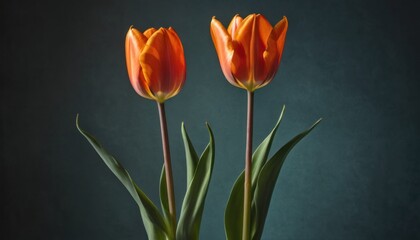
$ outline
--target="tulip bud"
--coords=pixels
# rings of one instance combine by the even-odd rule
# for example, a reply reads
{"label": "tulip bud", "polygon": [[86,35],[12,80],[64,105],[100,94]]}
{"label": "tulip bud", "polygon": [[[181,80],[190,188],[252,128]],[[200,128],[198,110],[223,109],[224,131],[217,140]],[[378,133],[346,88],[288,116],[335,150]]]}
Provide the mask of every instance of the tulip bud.
{"label": "tulip bud", "polygon": [[273,27],[263,15],[259,14],[252,14],[243,19],[237,14],[232,20],[227,29],[214,17],[211,22],[211,34],[223,73],[229,82],[234,86],[245,89],[251,92],[268,84],[273,78],[278,68],[282,55],[288,24],[286,16]]}
{"label": "tulip bud", "polygon": [[184,54],[182,44],[177,34],[173,28],[161,28],[157,30],[153,28],[149,29],[142,33],[131,26],[126,36],[125,47],[127,69],[131,84],[136,92],[141,96],[161,103],[174,96],[179,93],[185,81],[186,75],[186,67]]}

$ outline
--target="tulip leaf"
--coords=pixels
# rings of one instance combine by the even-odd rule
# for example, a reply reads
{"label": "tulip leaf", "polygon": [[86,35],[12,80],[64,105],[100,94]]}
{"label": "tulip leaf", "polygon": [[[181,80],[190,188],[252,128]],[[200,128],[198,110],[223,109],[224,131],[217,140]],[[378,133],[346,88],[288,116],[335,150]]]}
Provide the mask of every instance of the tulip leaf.
{"label": "tulip leaf", "polygon": [[230,194],[227,205],[225,211],[225,224],[226,240],[233,240],[242,239],[243,212],[244,182],[244,171],[243,170],[235,182]]}
{"label": "tulip leaf", "polygon": [[[168,226],[170,226],[169,229],[172,229],[172,222],[170,218],[169,203],[167,192],[166,178],[165,171],[165,166],[163,165],[160,178],[160,198],[161,206],[164,218]],[[173,235],[173,233],[171,234],[168,233],[168,235]]]}
{"label": "tulip leaf", "polygon": [[251,174],[252,182],[252,194],[253,194],[256,187],[257,180],[259,175],[262,168],[266,162],[269,154],[274,137],[282,119],[285,109],[285,108],[284,104],[278,120],[276,124],[270,133],[258,147],[254,152],[252,158],[253,162],[252,163],[252,176]]}
{"label": "tulip leaf", "polygon": [[186,124],[182,123],[181,129],[184,145],[186,157],[187,175],[187,188],[190,183],[194,175],[199,159],[197,154],[190,140],[186,130],[185,125]]}
{"label": "tulip leaf", "polygon": [[251,232],[252,240],[257,240],[261,239],[262,234],[272,195],[276,182],[282,166],[288,154],[296,144],[308,134],[312,130],[317,126],[321,119],[317,120],[310,128],[299,134],[292,139],[287,143],[272,156],[270,160],[268,160],[261,170],[258,177],[256,189],[253,198],[253,203],[252,201],[253,209],[251,219]]}
{"label": "tulip leaf", "polygon": [[[226,239],[231,240],[242,239],[242,224],[243,214],[244,176],[244,172],[243,170],[237,179],[232,189],[227,205],[225,212],[225,223]],[[276,124],[268,136],[264,140],[257,148],[254,153],[252,157],[252,194],[256,186],[257,179],[260,171],[266,162],[274,137],[284,114],[285,106],[283,106],[281,113],[278,120]]]}
{"label": "tulip leaf", "polygon": [[[186,192],[182,206],[176,234],[177,239],[183,240],[181,239],[195,240],[199,239],[199,233],[204,206],[209,184],[211,178],[214,161],[215,151],[214,137],[210,127],[207,123],[210,138],[209,142],[198,161],[193,175]],[[184,144],[191,146],[188,142],[188,138],[185,129],[183,130],[184,140]],[[188,153],[189,146],[187,149],[186,147],[187,156],[192,153]]]}
{"label": "tulip leaf", "polygon": [[110,154],[105,150],[102,146],[92,135],[80,128],[79,123],[78,116],[77,114],[76,121],[76,125],[78,130],[88,141],[96,151],[101,158],[108,167],[126,188],[137,204],[140,210],[141,217],[142,217],[145,229],[147,233],[149,239],[163,240],[167,238],[167,232],[168,228],[166,224],[159,211],[150,199],[146,195],[136,184],[130,176],[127,170]]}

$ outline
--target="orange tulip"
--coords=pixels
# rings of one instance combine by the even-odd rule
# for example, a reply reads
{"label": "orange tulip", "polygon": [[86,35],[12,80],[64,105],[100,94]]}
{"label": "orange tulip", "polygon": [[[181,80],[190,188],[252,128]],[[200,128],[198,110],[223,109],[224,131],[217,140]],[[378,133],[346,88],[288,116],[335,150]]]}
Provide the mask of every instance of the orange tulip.
{"label": "orange tulip", "polygon": [[127,69],[130,81],[133,87],[138,94],[143,97],[154,100],[161,103],[179,93],[185,81],[186,75],[186,67],[184,53],[182,44],[176,32],[171,27],[167,29],[163,28],[158,29],[150,28],[143,33],[132,27],[130,27],[126,36],[125,47]]}
{"label": "orange tulip", "polygon": [[211,34],[221,66],[223,72],[228,81],[234,86],[245,89],[251,92],[268,84],[273,78],[278,68],[281,58],[284,46],[288,24],[286,16],[273,27],[263,15],[257,14],[252,14],[243,19],[237,14],[232,20],[227,29],[214,17],[211,22]]}

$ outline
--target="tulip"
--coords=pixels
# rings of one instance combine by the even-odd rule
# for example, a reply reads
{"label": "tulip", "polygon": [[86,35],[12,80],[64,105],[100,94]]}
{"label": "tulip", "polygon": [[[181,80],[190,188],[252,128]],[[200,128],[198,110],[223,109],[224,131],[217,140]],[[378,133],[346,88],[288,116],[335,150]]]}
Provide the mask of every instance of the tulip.
{"label": "tulip", "polygon": [[151,28],[142,33],[131,26],[126,36],[125,45],[126,61],[128,73],[131,84],[136,92],[141,96],[162,103],[166,100],[178,94],[184,84],[186,76],[186,66],[182,43],[174,29],[170,27],[169,29],[161,28],[157,29]]}
{"label": "tulip", "polygon": [[247,118],[246,141],[244,179],[243,213],[242,216],[242,240],[250,240],[251,203],[252,199],[251,192],[252,166],[252,150],[254,95],[254,91],[270,83],[278,69],[283,51],[288,25],[286,16],[273,27],[263,15],[259,14],[250,14],[244,20],[238,15],[234,16],[227,29],[214,17],[211,22],[210,30],[222,70],[226,78],[232,85],[247,90]]}
{"label": "tulip", "polygon": [[288,24],[286,16],[273,27],[263,15],[259,14],[252,14],[243,19],[237,14],[232,20],[227,29],[214,17],[211,22],[211,34],[221,66],[223,72],[227,80],[234,86],[245,89],[251,92],[270,83],[277,71],[281,58],[284,46]]}
{"label": "tulip", "polygon": [[182,43],[174,29],[170,28],[160,28],[157,30],[151,27],[142,33],[133,27],[130,27],[126,36],[125,46],[127,70],[131,84],[136,92],[141,96],[156,101],[159,113],[165,172],[170,219],[171,232],[174,233],[176,228],[176,214],[174,189],[170,151],[166,117],[164,102],[168,99],[178,94],[184,84],[186,76],[186,66]]}

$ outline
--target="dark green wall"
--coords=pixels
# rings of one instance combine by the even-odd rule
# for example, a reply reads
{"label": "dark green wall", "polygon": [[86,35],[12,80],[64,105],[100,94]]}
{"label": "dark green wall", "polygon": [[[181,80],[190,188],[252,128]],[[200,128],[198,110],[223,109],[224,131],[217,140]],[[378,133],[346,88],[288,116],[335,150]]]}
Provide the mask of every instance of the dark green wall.
{"label": "dark green wall", "polygon": [[283,104],[287,106],[285,117],[273,146],[277,147],[322,116],[325,121],[294,149],[285,164],[277,183],[263,239],[420,239],[420,161],[419,157],[420,87],[418,73],[419,34],[418,7],[405,1],[377,0],[329,0],[189,1],[98,1],[31,1],[15,0],[2,3],[2,133],[1,170],[3,234],[4,239],[113,239],[147,239],[134,201],[78,132],[74,123],[76,113],[80,113],[81,126],[93,133],[129,170],[136,181],[154,201],[158,200],[158,182],[162,161],[161,146],[157,110],[154,102],[138,97],[130,86],[125,67],[124,40],[127,29],[132,24],[142,30],[150,27],[171,26],[176,29],[184,45],[187,64],[187,81],[181,93],[167,102],[167,110],[178,210],[185,190],[185,163],[179,125],[184,121],[197,148],[203,149],[208,139],[204,123],[208,121],[213,128],[216,139],[216,156],[213,177],[209,191],[201,232],[202,240],[224,239],[223,219],[224,207],[232,184],[243,167],[245,134],[246,92],[228,84],[221,71],[209,33],[210,17],[215,16],[227,25],[234,14],[263,13],[273,24],[285,14],[289,20],[289,28],[283,59],[278,73],[270,85],[256,92],[255,129],[254,142],[260,142],[274,125]]}

